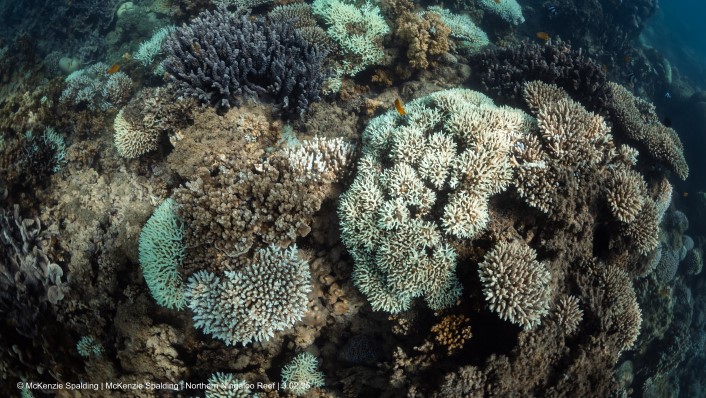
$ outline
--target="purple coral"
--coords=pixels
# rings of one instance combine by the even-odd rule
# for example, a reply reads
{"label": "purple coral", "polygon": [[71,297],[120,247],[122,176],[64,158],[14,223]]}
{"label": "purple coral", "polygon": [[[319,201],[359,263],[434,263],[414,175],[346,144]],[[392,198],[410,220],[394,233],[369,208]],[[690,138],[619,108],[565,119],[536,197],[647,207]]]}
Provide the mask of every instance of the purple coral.
{"label": "purple coral", "polygon": [[216,11],[204,11],[189,24],[177,29],[164,43],[165,56],[164,67],[170,78],[175,84],[180,95],[196,98],[203,103],[224,109],[240,105],[242,99],[273,100],[284,114],[301,116],[308,108],[309,103],[319,99],[319,91],[324,78],[323,61],[326,53],[308,42],[288,23],[267,21],[261,18],[234,15],[219,7]]}

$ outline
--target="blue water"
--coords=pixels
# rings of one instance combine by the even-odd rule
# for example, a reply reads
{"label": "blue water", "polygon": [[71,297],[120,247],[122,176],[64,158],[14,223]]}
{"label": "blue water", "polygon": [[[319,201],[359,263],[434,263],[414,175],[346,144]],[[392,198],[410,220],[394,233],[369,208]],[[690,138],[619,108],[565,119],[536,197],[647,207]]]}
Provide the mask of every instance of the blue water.
{"label": "blue water", "polygon": [[657,12],[651,19],[643,33],[646,43],[653,46],[662,52],[670,61],[673,67],[703,89],[706,88],[706,2],[698,0],[672,0],[668,1],[661,1]]}

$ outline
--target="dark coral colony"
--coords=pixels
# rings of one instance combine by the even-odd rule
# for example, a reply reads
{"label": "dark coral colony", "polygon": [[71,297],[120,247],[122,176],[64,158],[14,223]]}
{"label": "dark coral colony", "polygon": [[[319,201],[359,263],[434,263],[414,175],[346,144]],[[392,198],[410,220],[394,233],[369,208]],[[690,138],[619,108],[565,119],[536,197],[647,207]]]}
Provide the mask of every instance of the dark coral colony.
{"label": "dark coral colony", "polygon": [[701,275],[706,232],[706,192],[698,133],[706,135],[706,92],[644,38],[650,18],[660,12],[656,0],[470,0],[416,3],[409,0],[118,0],[0,1],[0,397],[558,397],[706,397],[701,387],[706,361],[706,279]]}

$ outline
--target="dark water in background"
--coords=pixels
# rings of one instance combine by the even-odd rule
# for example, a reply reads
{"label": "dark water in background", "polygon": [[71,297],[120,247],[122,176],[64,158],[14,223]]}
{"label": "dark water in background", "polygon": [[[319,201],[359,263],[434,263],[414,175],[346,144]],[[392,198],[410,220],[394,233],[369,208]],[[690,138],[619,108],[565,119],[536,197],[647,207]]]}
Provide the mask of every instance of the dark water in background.
{"label": "dark water in background", "polygon": [[703,89],[706,89],[706,0],[661,0],[657,13],[652,17],[642,35],[646,43],[660,50],[670,61],[673,67]]}

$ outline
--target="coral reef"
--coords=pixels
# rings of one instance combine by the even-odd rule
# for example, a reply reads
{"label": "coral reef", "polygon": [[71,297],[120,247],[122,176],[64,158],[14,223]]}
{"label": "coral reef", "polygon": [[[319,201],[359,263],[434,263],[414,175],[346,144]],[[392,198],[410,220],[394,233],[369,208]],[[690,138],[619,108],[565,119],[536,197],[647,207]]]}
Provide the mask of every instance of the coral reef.
{"label": "coral reef", "polygon": [[[514,134],[529,127],[527,115],[514,109],[495,107],[487,96],[469,90],[451,89],[418,99],[407,104],[407,117],[402,117],[392,110],[372,120],[364,132],[362,155],[354,182],[341,198],[339,209],[343,241],[356,262],[353,280],[370,301],[373,309],[396,313],[408,309],[415,297],[423,296],[431,308],[438,309],[452,305],[461,291],[455,273],[457,255],[448,238],[472,238],[483,231],[488,221],[487,203],[491,195],[501,192],[509,185],[511,178],[510,150]],[[434,216],[438,212],[443,213],[441,220]]]}
{"label": "coral reef", "polygon": [[636,97],[625,88],[617,83],[610,82],[607,86],[611,95],[611,99],[608,106],[611,116],[615,122],[615,129],[621,134],[646,149],[645,154],[664,164],[684,181],[689,175],[689,168],[684,157],[684,148],[676,132],[672,129],[663,125],[656,114],[654,105]]}
{"label": "coral reef", "polygon": [[303,352],[295,357],[293,360],[282,369],[282,383],[286,386],[285,389],[290,391],[297,396],[303,395],[312,388],[323,387],[324,384],[323,373],[318,371],[318,361],[316,357],[307,352]]}
{"label": "coral reef", "polygon": [[289,23],[267,23],[261,18],[251,19],[245,16],[237,16],[220,7],[213,12],[205,11],[187,25],[179,28],[163,43],[166,56],[163,66],[171,81],[175,84],[180,95],[196,98],[201,102],[224,109],[240,105],[243,99],[272,100],[281,112],[286,115],[301,116],[305,113],[310,103],[319,99],[319,92],[324,76],[322,65],[326,52],[306,41]]}
{"label": "coral reef", "polygon": [[486,90],[500,97],[512,105],[525,105],[521,102],[525,83],[537,80],[556,85],[567,91],[571,97],[594,111],[607,101],[608,93],[605,74],[598,63],[588,57],[583,49],[574,50],[568,43],[558,40],[544,45],[525,41],[505,48],[485,50],[470,58],[470,64],[473,71],[473,79]]}
{"label": "coral reef", "polygon": [[236,271],[226,271],[223,280],[208,271],[198,271],[189,278],[185,296],[188,306],[194,313],[195,326],[230,345],[238,343],[247,344],[252,341],[261,342],[267,341],[277,332],[290,327],[302,318],[307,308],[308,294],[311,288],[309,268],[309,264],[297,257],[298,253],[295,246],[283,250],[274,245],[257,251],[251,263]]}
{"label": "coral reef", "polygon": [[65,80],[66,86],[63,91],[60,98],[61,102],[73,104],[76,106],[84,106],[91,110],[99,110],[104,111],[125,104],[129,99],[133,91],[133,82],[124,72],[118,71],[112,74],[109,70],[110,66],[100,62],[83,69],[78,70],[70,74]]}
{"label": "coral reef", "polygon": [[483,293],[490,309],[497,313],[503,319],[517,324],[526,329],[531,329],[541,323],[541,318],[548,312],[550,295],[548,287],[551,276],[545,266],[536,260],[536,253],[528,246],[521,242],[513,241],[500,243],[487,253],[483,262],[479,264],[479,274],[480,280],[483,285]]}

